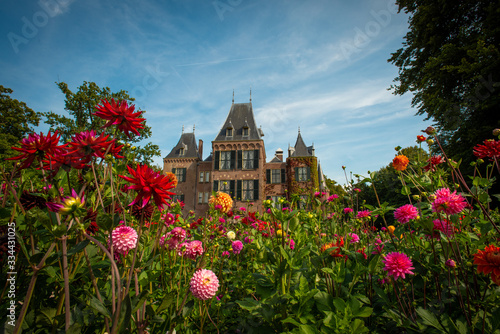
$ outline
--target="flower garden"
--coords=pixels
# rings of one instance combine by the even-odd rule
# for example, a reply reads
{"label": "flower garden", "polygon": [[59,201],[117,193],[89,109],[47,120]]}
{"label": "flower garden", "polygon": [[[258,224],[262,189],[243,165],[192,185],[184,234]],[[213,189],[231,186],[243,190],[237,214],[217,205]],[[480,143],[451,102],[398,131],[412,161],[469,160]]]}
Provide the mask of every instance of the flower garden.
{"label": "flower garden", "polygon": [[[429,145],[429,159],[410,159],[399,152],[391,164],[401,181],[397,190],[407,197],[407,204],[398,207],[386,202],[372,206],[358,201],[359,190],[348,184],[343,194],[314,193],[305,204],[294,197],[280,199],[276,204],[267,199],[263,212],[258,212],[251,202],[238,208],[226,193],[214,193],[210,200],[210,210],[203,218],[182,211],[183,204],[170,199],[177,182],[173,173],[165,174],[135,162],[133,146],[119,143],[111,134],[86,131],[75,135],[66,143],[60,143],[58,133],[32,134],[19,143],[10,168],[3,168],[0,216],[2,267],[1,316],[6,333],[414,333],[500,333],[500,218],[491,189],[499,172],[500,140],[486,140],[471,152],[476,158],[474,175],[462,175],[459,163],[449,159],[443,151],[434,152]],[[105,129],[137,135],[143,120],[133,107],[113,100],[96,107],[95,116],[106,120]],[[433,128],[427,128],[416,140],[425,145],[427,140],[440,141]],[[361,182],[373,186],[378,173],[370,173]]]}

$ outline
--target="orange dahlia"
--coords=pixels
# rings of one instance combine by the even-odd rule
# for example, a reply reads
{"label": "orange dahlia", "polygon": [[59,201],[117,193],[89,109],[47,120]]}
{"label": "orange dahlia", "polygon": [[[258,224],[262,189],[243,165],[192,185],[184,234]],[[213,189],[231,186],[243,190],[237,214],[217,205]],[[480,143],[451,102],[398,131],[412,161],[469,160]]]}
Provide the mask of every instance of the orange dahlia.
{"label": "orange dahlia", "polygon": [[341,238],[336,241],[338,242],[332,242],[324,244],[320,249],[321,252],[324,252],[328,250],[333,248],[333,249],[330,253],[331,256],[336,257],[343,257],[340,253],[341,249],[340,247],[344,246],[344,240],[342,236]]}
{"label": "orange dahlia", "polygon": [[210,197],[209,204],[214,206],[214,208],[219,209],[222,213],[226,213],[227,212],[231,209],[233,205],[233,201],[229,194],[220,191]]}
{"label": "orange dahlia", "polygon": [[478,266],[477,271],[484,274],[489,274],[494,282],[498,285],[500,285],[500,247],[495,247],[494,244],[486,247],[484,251],[482,250],[478,250],[478,253],[474,254],[474,263]]}
{"label": "orange dahlia", "polygon": [[406,169],[409,162],[409,159],[404,155],[397,155],[393,160],[393,165],[394,169],[399,171],[403,171]]}
{"label": "orange dahlia", "polygon": [[174,188],[178,185],[178,181],[176,176],[175,174],[171,172],[167,172],[166,175],[167,179],[169,179],[171,183],[172,182],[173,182],[173,186]]}

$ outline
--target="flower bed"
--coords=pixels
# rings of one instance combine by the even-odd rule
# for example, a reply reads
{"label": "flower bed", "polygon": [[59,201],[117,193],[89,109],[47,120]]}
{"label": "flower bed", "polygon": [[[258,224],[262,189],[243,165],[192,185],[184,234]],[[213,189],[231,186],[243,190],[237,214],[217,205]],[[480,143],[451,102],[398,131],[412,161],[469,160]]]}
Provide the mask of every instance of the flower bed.
{"label": "flower bed", "polygon": [[[6,283],[2,293],[2,318],[7,331],[17,333],[65,332],[70,333],[202,333],[423,333],[500,333],[500,280],[499,213],[491,205],[489,190],[498,170],[498,141],[485,141],[472,152],[478,157],[477,173],[469,179],[461,175],[458,164],[448,159],[443,152],[427,161],[411,160],[399,152],[392,163],[401,180],[401,193],[408,197],[408,203],[397,208],[382,202],[375,206],[357,204],[356,197],[360,190],[348,186],[346,194],[312,194],[302,211],[285,197],[277,203],[265,201],[265,210],[257,213],[251,205],[237,209],[228,194],[214,193],[206,217],[183,214],[182,203],[170,201],[171,190],[177,183],[173,174],[163,174],[134,162],[132,149],[107,135],[88,131],[75,135],[70,142],[60,145],[57,133],[33,134],[20,143],[18,162],[13,168],[2,170],[1,212],[3,277]],[[103,102],[94,115],[108,120],[105,126],[136,135],[143,120],[125,102]],[[375,172],[362,181],[372,185],[377,177]],[[394,217],[394,226],[386,223],[389,216]],[[440,143],[431,128],[427,133]]]}

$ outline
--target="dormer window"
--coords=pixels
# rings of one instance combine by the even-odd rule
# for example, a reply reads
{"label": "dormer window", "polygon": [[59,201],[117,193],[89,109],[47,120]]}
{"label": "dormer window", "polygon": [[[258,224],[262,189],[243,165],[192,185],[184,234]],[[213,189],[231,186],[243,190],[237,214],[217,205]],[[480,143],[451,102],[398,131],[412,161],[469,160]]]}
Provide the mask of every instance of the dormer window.
{"label": "dormer window", "polygon": [[226,136],[228,137],[232,137],[233,135],[233,128],[227,128],[226,131]]}
{"label": "dormer window", "polygon": [[179,156],[184,156],[185,152],[185,149],[184,148],[180,148],[179,151]]}
{"label": "dormer window", "polygon": [[249,135],[249,129],[248,127],[244,127],[242,133],[243,137],[248,137]]}

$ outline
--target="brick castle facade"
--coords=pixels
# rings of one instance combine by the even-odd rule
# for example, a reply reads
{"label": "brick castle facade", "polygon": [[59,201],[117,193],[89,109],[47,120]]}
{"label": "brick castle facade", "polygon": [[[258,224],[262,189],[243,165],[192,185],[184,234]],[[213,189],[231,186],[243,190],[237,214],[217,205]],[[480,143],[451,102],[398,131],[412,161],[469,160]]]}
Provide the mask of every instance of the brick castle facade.
{"label": "brick castle facade", "polygon": [[163,173],[172,172],[177,176],[178,186],[173,190],[176,194],[173,199],[182,200],[185,204],[184,212],[192,210],[198,215],[203,215],[209,208],[208,201],[213,191],[222,191],[231,195],[237,207],[245,206],[249,203],[253,203],[256,210],[262,210],[263,200],[272,199],[275,203],[282,196],[289,200],[293,196],[306,197],[317,191],[327,191],[322,170],[314,151],[314,147],[305,145],[299,130],[295,146],[288,148],[288,156],[285,161],[282,149],[278,149],[271,160],[267,161],[262,129],[256,126],[251,100],[247,103],[234,103],[234,97],[229,113],[218,134],[212,142],[211,152],[207,158],[203,159],[203,140],[196,141],[194,131],[190,133],[183,132],[177,144],[164,159]]}

